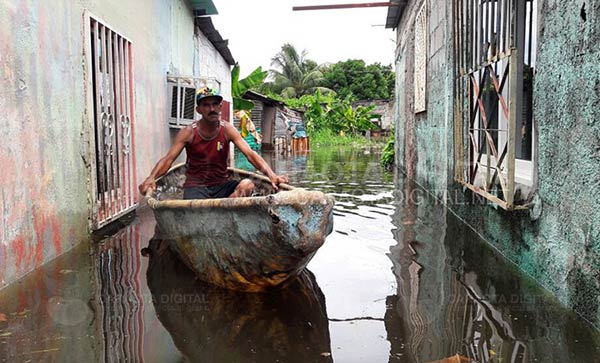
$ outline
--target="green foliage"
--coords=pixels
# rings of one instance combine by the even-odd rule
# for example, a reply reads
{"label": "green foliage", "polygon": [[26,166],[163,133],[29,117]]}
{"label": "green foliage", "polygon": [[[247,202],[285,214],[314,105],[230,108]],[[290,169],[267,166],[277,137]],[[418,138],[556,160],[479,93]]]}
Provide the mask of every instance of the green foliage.
{"label": "green foliage", "polygon": [[310,133],[319,130],[329,130],[335,134],[344,134],[357,135],[367,130],[374,129],[377,127],[370,121],[379,116],[372,112],[375,106],[360,106],[353,108],[350,101],[350,98],[342,99],[331,93],[327,94],[323,94],[319,89],[312,95],[305,95],[298,99],[290,99],[284,100],[289,107],[305,110],[306,129]]}
{"label": "green foliage", "polygon": [[292,44],[287,43],[282,46],[280,51],[272,58],[272,68],[269,72],[272,80],[265,85],[272,93],[279,94],[286,98],[300,97],[306,94],[312,93],[317,89],[325,90],[322,86],[323,80],[323,76],[317,63],[311,60],[306,58],[307,52],[303,51],[299,54]]}
{"label": "green foliage", "polygon": [[391,65],[383,66],[378,62],[367,66],[363,60],[346,60],[348,61],[338,62],[322,69],[324,80],[322,85],[334,91],[342,98],[350,97],[354,100],[390,99],[394,95],[395,77]]}
{"label": "green foliage", "polygon": [[231,72],[233,107],[234,110],[251,110],[254,106],[252,102],[241,97],[250,89],[258,86],[262,84],[268,73],[266,71],[262,71],[261,67],[256,68],[250,75],[240,80],[239,77],[240,69],[239,64],[236,63]]}
{"label": "green foliage", "polygon": [[383,66],[378,63],[367,65],[361,60],[350,60],[323,67],[306,57],[307,51],[298,52],[291,44],[284,44],[281,49],[272,59],[272,68],[269,72],[271,81],[259,85],[258,91],[272,98],[285,102],[288,107],[305,110],[306,130],[312,137],[328,137],[334,135],[338,143],[350,142],[346,138],[358,137],[367,130],[377,129],[372,120],[381,117],[373,112],[375,105],[352,107],[352,101],[358,100],[390,99],[394,92],[395,75],[390,66]]}
{"label": "green foliage", "polygon": [[334,109],[337,114],[336,119],[342,122],[340,129],[341,131],[355,135],[360,132],[377,128],[370,120],[376,117],[371,111],[376,107],[373,105],[367,107],[361,106],[354,108],[350,105],[349,98],[337,104],[340,105]]}
{"label": "green foliage", "polygon": [[392,131],[392,135],[387,142],[382,152],[380,159],[380,165],[387,169],[391,169],[395,163],[395,145],[394,134]]}
{"label": "green foliage", "polygon": [[391,65],[384,65],[377,63],[366,65],[363,60],[352,59],[335,63],[327,66],[320,66],[314,61],[307,58],[307,51],[298,52],[293,45],[287,43],[282,45],[281,49],[272,59],[272,67],[269,71],[270,79],[259,88],[259,92],[263,94],[276,94],[286,98],[299,98],[304,95],[313,94],[318,89],[324,94],[330,92],[337,93],[341,99],[360,100],[391,99],[394,95],[395,81],[395,75]]}
{"label": "green foliage", "polygon": [[333,118],[329,113],[331,111],[334,99],[332,95],[323,95],[319,89],[312,95],[305,95],[298,99],[286,99],[285,103],[290,107],[298,109],[304,109],[305,111],[304,117],[306,122],[306,128],[308,133],[321,129],[334,129],[335,120]]}

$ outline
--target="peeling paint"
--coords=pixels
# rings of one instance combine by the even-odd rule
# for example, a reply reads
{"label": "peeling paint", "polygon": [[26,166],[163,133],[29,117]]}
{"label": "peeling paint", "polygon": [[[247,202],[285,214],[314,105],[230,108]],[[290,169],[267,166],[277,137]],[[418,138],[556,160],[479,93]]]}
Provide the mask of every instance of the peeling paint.
{"label": "peeling paint", "polygon": [[16,267],[17,271],[21,271],[23,266],[24,258],[26,252],[25,249],[25,241],[23,237],[19,237],[17,238],[11,242],[12,248],[12,253],[14,254],[15,258]]}
{"label": "peeling paint", "polygon": [[[172,65],[184,75],[201,76],[198,66],[199,50],[194,47],[194,17],[183,0],[180,13],[171,13],[172,0],[159,0],[148,3],[142,0],[123,3],[115,0],[91,1],[58,0],[50,2],[24,0],[16,2],[7,2],[0,7],[0,124],[9,126],[0,128],[0,137],[11,142],[0,143],[0,183],[1,189],[0,200],[0,289],[64,252],[88,236],[93,203],[90,191],[96,181],[92,174],[95,142],[90,107],[86,48],[87,44],[86,14],[97,16],[133,43],[134,88],[133,98],[136,122],[132,138],[136,146],[134,158],[141,162],[133,170],[133,184],[138,185],[137,176],[145,177],[153,165],[166,151],[170,143],[170,136],[163,116],[168,106],[165,82],[166,71]],[[229,67],[221,58],[212,63],[224,89],[230,88]],[[179,49],[171,44],[171,36],[179,39]],[[139,15],[132,20],[131,13]]]}

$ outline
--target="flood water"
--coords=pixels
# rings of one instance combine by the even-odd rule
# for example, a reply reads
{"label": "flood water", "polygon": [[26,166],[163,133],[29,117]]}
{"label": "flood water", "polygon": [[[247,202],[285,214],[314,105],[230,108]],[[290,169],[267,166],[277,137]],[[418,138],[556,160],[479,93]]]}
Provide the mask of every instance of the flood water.
{"label": "flood water", "polygon": [[154,223],[152,212],[143,208],[132,222],[111,235],[84,243],[0,292],[0,362],[439,362],[600,362],[600,332],[563,308],[535,282],[523,275],[445,208],[410,181],[380,169],[378,149],[313,147],[311,154],[288,157],[264,154],[278,172],[288,174],[292,184],[333,194],[336,200],[333,232],[297,281],[286,289],[265,294],[236,293],[199,282],[160,241],[153,239]]}

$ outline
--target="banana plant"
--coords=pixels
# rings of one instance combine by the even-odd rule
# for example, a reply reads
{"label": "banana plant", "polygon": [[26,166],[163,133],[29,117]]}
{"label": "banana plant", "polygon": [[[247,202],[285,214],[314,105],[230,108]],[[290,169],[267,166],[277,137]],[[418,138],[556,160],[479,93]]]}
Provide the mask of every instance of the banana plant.
{"label": "banana plant", "polygon": [[239,80],[240,68],[238,63],[236,63],[231,72],[233,107],[234,111],[245,110],[250,111],[254,106],[251,101],[242,98],[245,93],[250,89],[262,84],[264,80],[267,76],[268,72],[262,70],[260,66],[257,68],[245,78]]}

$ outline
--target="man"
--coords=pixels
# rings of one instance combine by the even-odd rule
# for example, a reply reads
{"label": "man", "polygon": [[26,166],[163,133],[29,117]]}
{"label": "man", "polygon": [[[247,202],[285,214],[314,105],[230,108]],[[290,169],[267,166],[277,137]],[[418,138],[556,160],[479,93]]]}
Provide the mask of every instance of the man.
{"label": "man", "polygon": [[196,111],[202,115],[201,119],[181,130],[177,135],[173,144],[165,156],[158,161],[147,178],[139,187],[139,191],[144,195],[149,188],[156,189],[156,179],[166,173],[185,147],[187,155],[187,162],[186,181],[184,185],[184,199],[200,199],[250,196],[255,188],[251,180],[245,179],[240,182],[228,179],[227,162],[229,155],[229,144],[231,140],[245,156],[251,164],[267,176],[276,190],[278,184],[288,182],[287,177],[276,175],[262,157],[252,150],[242,138],[235,128],[228,123],[220,121],[222,103],[223,99],[218,92],[207,87],[203,87],[196,93]]}

